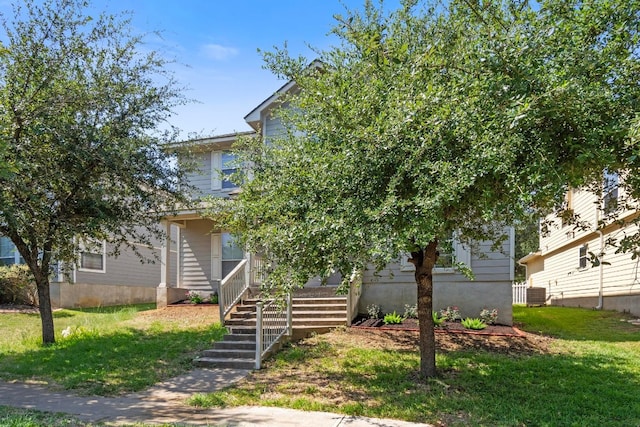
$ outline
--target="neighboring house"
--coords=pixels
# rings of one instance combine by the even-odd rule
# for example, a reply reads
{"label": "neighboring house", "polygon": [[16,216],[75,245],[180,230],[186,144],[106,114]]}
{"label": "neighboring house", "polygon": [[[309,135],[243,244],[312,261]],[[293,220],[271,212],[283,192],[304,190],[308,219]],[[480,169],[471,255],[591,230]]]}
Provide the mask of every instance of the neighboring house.
{"label": "neighboring house", "polygon": [[[124,248],[118,257],[108,256],[108,245],[102,242],[80,251],[78,264],[71,272],[69,278],[60,273],[54,273],[50,279],[51,287],[51,301],[54,308],[90,307],[155,302],[156,298],[156,289],[160,279],[160,271],[158,264],[142,262],[132,251]],[[6,237],[0,237],[0,265],[20,264],[24,262],[10,239]],[[160,245],[154,248],[139,247],[140,252],[150,261],[160,257]]]}
{"label": "neighboring house", "polygon": [[[232,159],[230,149],[237,137],[260,137],[266,140],[282,131],[282,123],[271,113],[280,105],[278,101],[281,94],[296,89],[295,83],[289,82],[250,112],[244,119],[254,131],[233,135],[225,135],[189,141],[190,149],[196,152],[199,170],[191,175],[191,182],[196,189],[193,207],[166,219],[164,226],[169,230],[177,228],[177,290],[166,284],[170,273],[167,267],[173,261],[169,257],[171,246],[164,250],[162,279],[158,291],[158,304],[163,305],[184,298],[185,291],[190,290],[206,293],[218,292],[222,280],[228,281],[227,274],[244,259],[248,259],[245,275],[247,280],[253,284],[257,282],[253,276],[257,259],[234,245],[228,230],[215,229],[213,222],[202,217],[199,210],[199,198],[206,195],[221,197],[231,197],[238,189],[234,183],[223,178],[233,172],[229,163]],[[478,317],[480,310],[497,308],[499,312],[498,323],[512,324],[512,296],[514,233],[509,229],[510,238],[503,244],[501,252],[491,252],[489,243],[479,245],[481,253],[473,253],[458,244],[454,244],[456,259],[466,263],[474,270],[475,280],[471,281],[451,268],[451,254],[441,254],[443,264],[434,271],[434,309],[441,309],[450,306],[459,306],[463,316]],[[365,314],[368,304],[379,304],[384,312],[398,311],[403,314],[405,304],[415,305],[417,300],[417,287],[414,277],[413,267],[404,256],[398,263],[389,265],[383,272],[365,271],[362,276],[361,296],[358,311]],[[331,278],[328,285],[337,286],[338,278]],[[319,286],[319,280],[311,280],[307,286]]]}
{"label": "neighboring house", "polygon": [[[562,217],[550,216],[546,219],[553,223],[547,234],[541,233],[539,251],[529,254],[518,261],[527,267],[527,279],[529,287],[544,288],[546,295],[548,304],[610,309],[629,312],[640,316],[640,283],[639,268],[640,258],[632,259],[629,253],[615,253],[616,247],[607,246],[607,242],[614,240],[619,241],[623,236],[638,233],[638,227],[632,224],[624,225],[604,218],[604,213],[616,206],[618,200],[624,198],[623,189],[619,187],[619,175],[605,173],[603,178],[604,186],[603,196],[599,200],[598,196],[590,192],[576,189],[569,190],[566,196],[564,209],[568,215]],[[591,227],[577,227],[568,219],[571,213],[575,215]],[[627,221],[638,215],[633,209],[622,213],[618,218]],[[596,228],[600,221],[604,221],[603,228]]]}

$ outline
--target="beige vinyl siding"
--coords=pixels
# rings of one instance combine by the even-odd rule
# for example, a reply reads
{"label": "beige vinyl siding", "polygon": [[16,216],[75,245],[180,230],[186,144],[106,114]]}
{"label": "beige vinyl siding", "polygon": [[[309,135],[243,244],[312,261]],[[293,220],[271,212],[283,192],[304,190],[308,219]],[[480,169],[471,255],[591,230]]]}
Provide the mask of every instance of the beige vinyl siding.
{"label": "beige vinyl siding", "polygon": [[[591,233],[589,240],[575,241],[555,253],[547,255],[544,259],[544,270],[531,274],[529,282],[532,286],[543,287],[547,289],[547,296],[558,303],[567,298],[574,298],[595,297],[599,294],[600,274],[600,267],[594,267],[588,262],[586,268],[579,268],[579,249],[586,243],[588,247],[588,251],[596,254],[600,253],[600,238],[597,233]],[[603,276],[603,293],[606,296],[640,294],[640,259],[632,260],[629,253],[615,254],[615,248],[605,247],[602,270]],[[604,235],[605,242],[609,237],[618,238],[622,237],[622,231],[618,230]],[[637,226],[625,228],[626,233],[637,233]]]}
{"label": "beige vinyl siding", "polygon": [[[211,263],[211,231],[212,225],[210,221],[206,220],[194,220],[187,223],[187,227],[181,230],[180,253],[180,274],[181,282],[180,287],[197,290],[208,291],[212,290]],[[217,282],[213,287],[217,289]]]}

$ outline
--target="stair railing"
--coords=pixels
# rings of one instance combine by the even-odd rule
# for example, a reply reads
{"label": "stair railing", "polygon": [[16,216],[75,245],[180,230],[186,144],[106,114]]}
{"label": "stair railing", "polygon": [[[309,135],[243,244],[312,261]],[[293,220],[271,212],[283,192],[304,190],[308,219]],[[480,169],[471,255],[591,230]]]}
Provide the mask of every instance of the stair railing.
{"label": "stair railing", "polygon": [[266,303],[259,301],[256,305],[256,343],[255,370],[261,369],[261,364],[264,357],[278,342],[285,335],[292,336],[292,301],[291,294],[287,294],[284,307],[276,300],[270,300]]}
{"label": "stair railing", "polygon": [[249,285],[245,271],[247,267],[247,260],[243,259],[220,283],[220,287],[218,292],[220,316],[221,323],[224,324],[226,316],[231,310],[240,300],[245,292],[249,289]]}

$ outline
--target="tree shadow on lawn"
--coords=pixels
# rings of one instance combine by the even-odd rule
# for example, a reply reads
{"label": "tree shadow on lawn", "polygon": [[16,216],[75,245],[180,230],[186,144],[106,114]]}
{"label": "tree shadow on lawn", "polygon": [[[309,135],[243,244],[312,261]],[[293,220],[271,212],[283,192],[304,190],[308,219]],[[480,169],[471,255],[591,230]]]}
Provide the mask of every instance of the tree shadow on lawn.
{"label": "tree shadow on lawn", "polygon": [[[365,403],[381,416],[391,413],[404,414],[402,418],[413,421],[441,422],[445,425],[580,425],[623,426],[640,424],[640,401],[634,397],[640,395],[640,379],[637,365],[630,367],[631,360],[594,354],[582,355],[543,354],[520,356],[494,354],[482,351],[472,352],[451,352],[439,358],[439,378],[426,380],[418,378],[417,367],[411,369],[404,363],[379,363],[367,368],[367,374],[362,375],[362,368],[345,364],[345,373],[333,381],[344,381],[351,390],[362,390],[361,395],[351,397]],[[390,358],[406,352],[384,351]]]}
{"label": "tree shadow on lawn", "polygon": [[0,360],[0,377],[7,379],[37,379],[49,382],[51,386],[72,389],[80,394],[106,396],[142,390],[158,382],[180,374],[192,368],[192,360],[198,353],[223,337],[225,329],[217,324],[206,328],[182,331],[142,330],[130,328],[102,334],[98,331],[80,329],[77,333],[67,338],[62,338],[54,345],[20,353],[6,354]]}

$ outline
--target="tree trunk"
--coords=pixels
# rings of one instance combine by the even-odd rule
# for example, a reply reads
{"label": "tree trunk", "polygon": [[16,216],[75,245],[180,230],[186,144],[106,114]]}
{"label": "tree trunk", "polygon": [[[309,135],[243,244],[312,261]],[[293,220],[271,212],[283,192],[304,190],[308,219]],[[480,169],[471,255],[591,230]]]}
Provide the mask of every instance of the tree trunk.
{"label": "tree trunk", "polygon": [[420,373],[424,377],[434,377],[436,374],[434,325],[432,314],[433,308],[433,279],[432,275],[434,266],[437,259],[437,239],[427,244],[427,247],[417,252],[412,252],[412,258],[410,261],[416,266],[415,277],[417,285],[417,302],[419,325]]}
{"label": "tree trunk", "polygon": [[34,274],[37,287],[39,306],[42,328],[42,342],[46,345],[55,343],[55,336],[51,302],[50,295],[50,289],[49,278],[47,274],[40,274],[42,273],[35,275]]}

